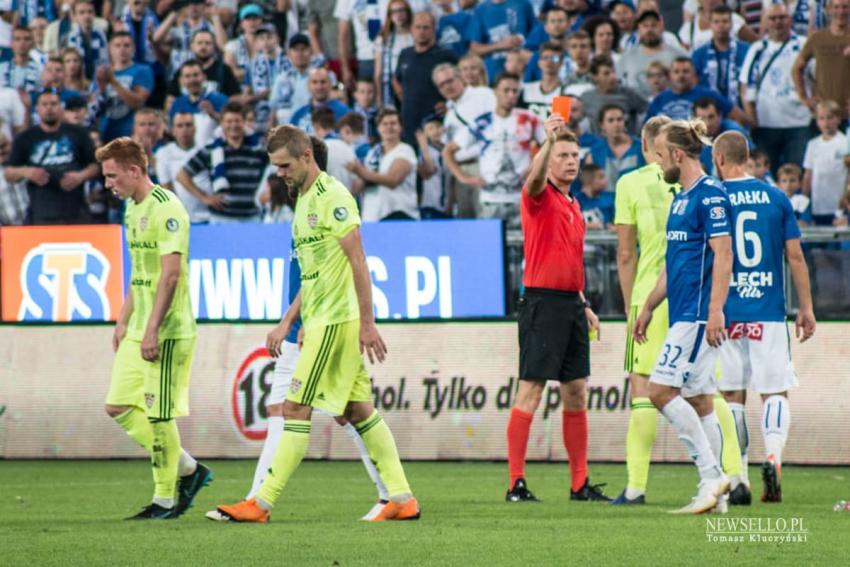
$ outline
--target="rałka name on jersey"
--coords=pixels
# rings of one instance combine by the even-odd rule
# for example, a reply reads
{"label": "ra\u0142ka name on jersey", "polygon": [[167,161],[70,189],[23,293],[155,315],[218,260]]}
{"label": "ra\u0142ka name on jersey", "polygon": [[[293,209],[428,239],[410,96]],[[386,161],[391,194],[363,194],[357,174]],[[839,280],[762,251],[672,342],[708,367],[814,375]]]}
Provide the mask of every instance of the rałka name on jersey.
{"label": "ra\u0142ka name on jersey", "polygon": [[728,196],[732,206],[735,207],[747,204],[747,205],[770,204],[771,202],[768,193],[765,191],[743,191],[730,193]]}

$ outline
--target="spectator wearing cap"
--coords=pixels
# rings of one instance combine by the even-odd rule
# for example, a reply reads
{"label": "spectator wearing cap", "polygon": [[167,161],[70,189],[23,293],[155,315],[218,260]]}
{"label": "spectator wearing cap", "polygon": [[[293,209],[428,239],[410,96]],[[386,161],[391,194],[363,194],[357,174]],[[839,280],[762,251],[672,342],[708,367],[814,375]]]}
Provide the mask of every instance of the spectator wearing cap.
{"label": "spectator wearing cap", "polygon": [[183,64],[178,73],[181,86],[181,91],[185,93],[175,99],[169,110],[169,119],[172,123],[178,113],[192,114],[194,121],[195,145],[204,146],[212,142],[220,116],[220,112],[228,101],[227,97],[217,92],[207,92],[204,88],[204,74],[200,63],[192,59]]}
{"label": "spectator wearing cap", "polygon": [[345,166],[356,176],[353,189],[356,193],[362,191],[361,217],[364,222],[372,222],[386,220],[419,220],[419,213],[416,184],[417,160],[414,149],[401,140],[402,125],[397,109],[384,107],[377,116],[377,126],[380,138],[380,142],[371,148],[363,163],[355,160]]}
{"label": "spectator wearing cap", "polygon": [[306,132],[312,135],[312,112],[317,108],[324,106],[331,108],[337,120],[351,110],[339,100],[331,98],[331,79],[330,72],[324,68],[316,68],[309,71],[308,87],[311,97],[307,104],[295,110],[290,119],[290,123],[300,128]]}
{"label": "spectator wearing cap", "polygon": [[74,0],[72,7],[73,24],[69,33],[59,41],[59,47],[71,47],[77,50],[82,58],[84,76],[89,80],[93,80],[97,66],[109,64],[109,52],[106,31],[95,26],[95,19],[96,15],[94,2],[90,0]]}
{"label": "spectator wearing cap", "polygon": [[64,102],[63,120],[67,123],[84,127],[87,125],[88,113],[88,102],[81,96],[73,96]]}
{"label": "spectator wearing cap", "polygon": [[[618,26],[620,34],[619,44],[620,50],[624,51],[639,44],[639,37],[636,20],[639,15],[648,10],[660,13],[656,0],[638,0],[636,4],[631,0],[615,0],[608,4],[608,11],[611,18]],[[681,46],[681,43],[675,33],[664,30],[662,34],[662,41],[669,45]]]}
{"label": "spectator wearing cap", "polygon": [[117,137],[131,135],[134,112],[138,109],[144,107],[154,86],[154,78],[150,66],[133,62],[134,45],[130,32],[120,31],[112,35],[109,46],[110,52],[111,66],[102,66],[97,69],[95,79],[97,103],[101,122],[100,132],[104,142],[107,143]]}
{"label": "spectator wearing cap", "polygon": [[[454,52],[457,57],[462,57],[469,51],[469,41],[468,32],[470,28],[474,10],[477,0],[461,0],[457,3],[453,0],[434,0],[438,8],[436,37],[438,45]],[[455,10],[456,3],[459,9]]]}
{"label": "spectator wearing cap", "polygon": [[[268,155],[265,148],[252,144],[245,134],[245,108],[240,102],[230,102],[222,109],[221,122],[223,137],[199,150],[178,173],[175,179],[193,195],[209,208],[211,224],[225,224],[260,221],[260,213],[257,197],[268,163]],[[208,194],[193,181],[194,177],[206,172],[211,179],[214,193]]]}
{"label": "spectator wearing cap", "polygon": [[[353,90],[356,79],[373,80],[375,68],[375,42],[383,25],[389,0],[337,0],[334,16],[337,21],[338,31],[338,44],[342,77],[343,82],[348,89]],[[352,41],[355,49],[352,55],[350,48]],[[354,60],[357,68],[352,69]]]}
{"label": "spectator wearing cap", "polygon": [[[534,27],[536,20],[532,6],[528,0],[487,0],[476,7],[469,34],[470,42],[470,52],[484,58],[491,81],[502,72],[507,54],[511,50],[521,48]],[[539,43],[546,41],[544,36]],[[527,49],[536,49],[535,45]]]}
{"label": "spectator wearing cap", "polygon": [[435,22],[434,16],[429,12],[421,12],[414,15],[412,27],[413,46],[403,50],[400,54],[394,79],[394,87],[401,101],[402,121],[404,127],[402,138],[407,144],[412,145],[416,142],[415,132],[423,117],[436,112],[437,105],[445,100],[431,78],[433,70],[442,63],[457,63],[457,57],[452,51],[436,45]]}
{"label": "spectator wearing cap", "polygon": [[[475,118],[481,114],[495,109],[495,96],[489,87],[471,87],[466,85],[457,66],[449,63],[437,65],[432,72],[432,79],[442,96],[446,99],[444,125],[447,142],[452,142],[456,137],[465,136],[466,131],[474,128]],[[479,187],[463,183],[454,178],[449,192],[452,202],[457,204],[457,217],[462,218],[475,218],[477,213]],[[463,173],[471,178],[480,176],[478,156],[473,148],[456,150],[454,157]]]}
{"label": "spectator wearing cap", "polygon": [[312,128],[316,137],[324,141],[328,150],[328,161],[326,169],[327,173],[341,182],[350,190],[354,185],[354,174],[346,168],[346,164],[358,159],[353,148],[341,138],[335,128],[337,120],[332,109],[326,106],[315,108],[311,114]]}
{"label": "spectator wearing cap", "polygon": [[646,10],[637,17],[637,25],[638,43],[623,52],[618,69],[619,76],[622,84],[635,90],[648,99],[652,91],[646,81],[647,68],[651,63],[659,61],[669,66],[675,58],[686,56],[685,52],[678,46],[663,40],[664,25],[660,14],[653,10]]}
{"label": "spectator wearing cap", "polygon": [[258,4],[245,4],[239,11],[239,36],[229,41],[225,47],[224,61],[233,71],[238,81],[242,84],[251,59],[256,51],[254,44],[255,31],[263,24],[263,9]]}
{"label": "spectator wearing cap", "polygon": [[627,173],[645,165],[640,141],[637,137],[629,135],[626,129],[624,109],[618,105],[608,103],[599,110],[597,120],[603,142],[593,145],[585,162],[595,164],[603,168],[608,184],[607,191],[615,192],[617,182],[621,176]]}
{"label": "spectator wearing cap", "polygon": [[791,27],[791,18],[785,4],[773,4],[765,9],[767,37],[752,45],[743,64],[740,77],[744,99],[744,109],[756,125],[753,129],[753,139],[757,146],[766,152],[773,167],[787,163],[801,165],[806,145],[811,136],[810,125],[813,114],[795,90],[792,68],[807,38],[794,34]]}
{"label": "spectator wearing cap", "polygon": [[[236,78],[231,67],[223,62],[216,49],[215,36],[211,31],[200,30],[194,33],[191,42],[192,57],[201,64],[205,76],[204,87],[204,92],[217,92],[228,97],[239,95],[242,91],[241,85]],[[175,98],[186,93],[181,91],[178,72],[170,81],[168,87],[168,95],[165,106],[167,111]]]}
{"label": "spectator wearing cap", "polygon": [[692,57],[698,76],[699,83],[730,99],[736,106],[741,107],[739,79],[741,70],[750,45],[731,36],[733,11],[727,6],[722,4],[712,9],[710,19],[712,34],[711,39],[693,52]]}
{"label": "spectator wearing cap", "polygon": [[[842,121],[847,121],[850,102],[850,0],[830,0],[826,8],[829,16],[829,26],[816,32],[809,37],[799,54],[792,70],[792,75],[798,96],[814,112],[818,102],[831,100],[838,104]],[[812,91],[808,92],[805,79],[805,70],[811,58],[815,60],[815,79]]]}
{"label": "spectator wearing cap", "polygon": [[182,64],[186,61],[193,58],[191,47],[192,38],[195,32],[203,30],[212,32],[216,39],[216,44],[222,50],[227,42],[227,34],[222,24],[217,10],[211,10],[211,20],[205,17],[206,0],[189,0],[179,9],[172,9],[155,32],[153,40],[160,49],[169,56],[168,77],[174,77]]}
{"label": "spectator wearing cap", "polygon": [[[503,73],[495,80],[494,89],[496,101],[494,110],[480,114],[457,136],[448,143],[443,152],[445,166],[463,184],[479,187],[478,217],[503,219],[510,228],[520,228],[520,189],[530,169],[533,151],[545,141],[543,122],[538,116],[526,110],[517,108],[521,79],[516,75]],[[455,155],[459,150],[479,156],[479,176],[468,176],[458,165]]]}
{"label": "spectator wearing cap", "polygon": [[689,57],[684,56],[675,59],[671,67],[671,81],[670,88],[655,97],[647,110],[646,119],[662,114],[668,116],[674,120],[689,120],[693,112],[693,102],[703,98],[712,98],[725,116],[743,125],[748,125],[750,121],[740,108],[734,106],[729,99],[706,87],[698,85],[693,63]]}
{"label": "spectator wearing cap", "polygon": [[272,111],[272,120],[274,124],[287,124],[294,111],[309,103],[310,93],[308,86],[309,70],[324,67],[326,59],[323,53],[313,51],[309,37],[300,33],[292,36],[289,41],[287,55],[281,63],[272,85],[269,100]]}
{"label": "spectator wearing cap", "polygon": [[40,123],[24,131],[14,139],[11,157],[5,171],[6,180],[12,184],[26,179],[29,198],[28,224],[70,224],[85,223],[88,219],[83,188],[85,182],[97,176],[100,170],[95,158],[92,140],[85,129],[62,121],[62,109],[59,94],[53,90],[45,90],[40,93],[35,104]]}
{"label": "spectator wearing cap", "polygon": [[[539,58],[543,56],[543,50],[549,46],[547,50],[551,51],[553,45],[559,45],[559,52],[563,56],[559,60],[559,70],[558,74],[562,79],[568,70],[571,63],[563,55],[566,49],[566,39],[569,28],[569,18],[567,12],[559,6],[555,6],[546,11],[544,18],[544,28],[549,40],[540,44],[533,52],[525,69],[524,78],[525,83],[541,80],[542,76],[542,69]],[[560,71],[562,64],[564,71]]]}

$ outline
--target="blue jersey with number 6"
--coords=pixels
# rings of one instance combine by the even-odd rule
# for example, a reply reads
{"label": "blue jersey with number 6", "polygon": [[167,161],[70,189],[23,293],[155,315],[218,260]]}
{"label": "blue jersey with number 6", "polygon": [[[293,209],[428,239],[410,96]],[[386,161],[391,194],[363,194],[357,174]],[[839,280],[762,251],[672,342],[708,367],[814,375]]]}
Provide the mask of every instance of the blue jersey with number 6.
{"label": "blue jersey with number 6", "polygon": [[725,309],[726,322],[755,322],[784,321],[786,317],[784,286],[784,249],[786,240],[797,239],[801,236],[790,200],[782,191],[758,179],[748,177],[724,182],[732,209],[734,262],[731,286]]}
{"label": "blue jersey with number 6", "polygon": [[687,322],[706,321],[711,290],[711,283],[714,255],[709,243],[710,238],[731,234],[730,222],[731,212],[728,199],[720,181],[705,174],[688,189],[677,194],[672,201],[667,223],[666,269],[669,319],[670,326],[677,322]]}

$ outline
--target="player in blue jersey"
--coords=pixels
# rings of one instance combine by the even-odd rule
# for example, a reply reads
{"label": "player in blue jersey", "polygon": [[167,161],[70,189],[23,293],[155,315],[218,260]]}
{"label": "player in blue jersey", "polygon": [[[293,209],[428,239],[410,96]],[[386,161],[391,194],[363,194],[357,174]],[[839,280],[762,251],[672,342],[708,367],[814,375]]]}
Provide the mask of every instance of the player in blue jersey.
{"label": "player in blue jersey", "polygon": [[747,462],[748,433],[744,407],[748,386],[760,395],[763,403],[762,426],[766,457],[762,467],[763,487],[762,502],[781,502],[781,457],[789,431],[791,414],[786,392],[798,384],[790,355],[790,338],[786,322],[784,283],[784,260],[786,256],[800,305],[795,325],[797,338],[802,342],[814,335],[816,323],[813,311],[809,276],[800,241],[801,236],[790,200],[782,191],[747,174],[748,145],[745,137],[737,132],[726,132],[716,140],[713,150],[713,160],[726,189],[731,204],[734,247],[735,252],[730,292],[724,313],[728,326],[728,339],[720,348],[721,378],[719,386],[727,400],[735,418],[744,470]]}
{"label": "player in blue jersey", "polygon": [[[245,499],[250,499],[255,497],[271,464],[284,430],[283,404],[289,391],[300,353],[300,338],[301,322],[300,317],[290,321],[285,318],[267,335],[266,346],[272,356],[276,358],[272,387],[266,400],[267,422],[267,433],[262,452],[258,460],[251,489]],[[378,502],[362,519],[368,520],[376,516],[389,501],[388,492],[359,434],[353,425],[344,418],[338,416],[334,418],[350,437],[358,449],[361,459],[378,491]],[[290,252],[289,293],[289,304],[300,304],[301,272],[294,245]],[[325,143],[311,135],[313,151],[317,164],[322,171],[326,169],[328,152]],[[205,514],[208,518],[219,521],[229,521],[228,517],[222,514],[216,509]],[[287,312],[299,313],[301,309],[294,309]],[[290,329],[288,334],[284,336],[284,329]]]}
{"label": "player in blue jersey", "polygon": [[720,181],[705,174],[698,159],[708,131],[701,120],[676,121],[664,126],[655,141],[656,155],[667,183],[680,183],[682,190],[673,199],[667,222],[667,245],[664,270],[634,324],[634,337],[640,344],[647,340],[646,333],[654,308],[668,297],[669,327],[663,348],[650,378],[649,395],[651,401],[671,423],[697,466],[701,478],[697,494],[690,503],[676,512],[698,514],[712,510],[725,511],[725,496],[729,488],[729,481],[720,468],[722,432],[713,407],[713,396],[716,391],[714,372],[719,347],[725,337],[724,306],[728,292],[732,265],[731,208]]}

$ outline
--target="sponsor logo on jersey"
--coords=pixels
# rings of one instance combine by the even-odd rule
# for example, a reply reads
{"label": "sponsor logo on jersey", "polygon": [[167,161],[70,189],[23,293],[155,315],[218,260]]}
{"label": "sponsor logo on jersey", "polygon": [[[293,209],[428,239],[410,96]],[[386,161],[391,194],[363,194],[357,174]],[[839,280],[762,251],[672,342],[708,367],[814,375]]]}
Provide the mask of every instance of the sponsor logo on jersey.
{"label": "sponsor logo on jersey", "polygon": [[715,220],[723,219],[727,216],[724,208],[719,206],[711,207],[710,213],[710,217]]}
{"label": "sponsor logo on jersey", "polygon": [[334,211],[334,218],[340,222],[345,221],[348,217],[348,210],[344,207],[337,207]]}
{"label": "sponsor logo on jersey", "polygon": [[744,299],[759,299],[763,297],[765,292],[762,288],[773,287],[774,283],[774,273],[767,271],[753,271],[751,272],[741,272],[733,273],[730,285],[736,289],[738,296]]}
{"label": "sponsor logo on jersey", "polygon": [[760,341],[763,339],[764,333],[764,327],[763,323],[739,323],[731,323],[728,329],[728,335],[731,340],[746,338],[751,340]]}
{"label": "sponsor logo on jersey", "polygon": [[702,200],[702,204],[707,206],[713,204],[719,204],[724,202],[726,200],[722,197],[718,196],[713,196],[715,197],[706,197]]}
{"label": "sponsor logo on jersey", "polygon": [[166,222],[166,229],[170,232],[176,232],[179,228],[179,223],[176,219],[172,218],[169,218]]}
{"label": "sponsor logo on jersey", "polygon": [[676,215],[683,215],[688,203],[688,199],[683,199],[674,202],[671,208],[671,214]]}
{"label": "sponsor logo on jersey", "polygon": [[688,235],[687,231],[680,231],[672,230],[667,232],[667,241],[677,241],[684,242],[688,240]]}

